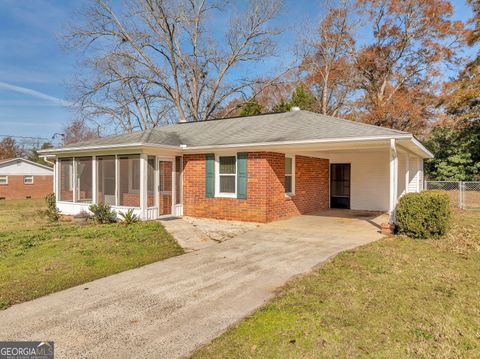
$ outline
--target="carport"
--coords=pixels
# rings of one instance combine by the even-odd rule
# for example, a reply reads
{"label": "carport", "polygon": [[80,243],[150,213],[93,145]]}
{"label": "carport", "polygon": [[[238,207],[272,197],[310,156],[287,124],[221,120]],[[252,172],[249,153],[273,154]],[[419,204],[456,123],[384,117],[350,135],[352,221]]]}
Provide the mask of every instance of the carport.
{"label": "carport", "polygon": [[362,210],[387,212],[392,215],[398,199],[405,193],[423,191],[423,159],[428,151],[422,149],[423,146],[416,144],[417,140],[386,139],[384,140],[346,141],[342,143],[322,144],[316,145],[317,151],[306,151],[301,153],[305,155],[328,159],[330,163],[329,179],[330,187],[329,197],[330,201],[330,208],[342,208],[354,210]]}

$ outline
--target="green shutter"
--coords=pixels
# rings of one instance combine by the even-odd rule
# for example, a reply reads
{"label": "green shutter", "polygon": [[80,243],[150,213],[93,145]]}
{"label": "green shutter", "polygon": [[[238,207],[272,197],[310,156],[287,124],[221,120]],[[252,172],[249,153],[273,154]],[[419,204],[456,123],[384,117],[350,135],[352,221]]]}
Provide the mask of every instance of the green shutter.
{"label": "green shutter", "polygon": [[215,158],[214,154],[207,154],[205,155],[206,165],[205,164],[206,172],[206,197],[209,198],[213,198],[215,195],[215,170],[214,168]]}
{"label": "green shutter", "polygon": [[248,153],[238,153],[237,156],[237,198],[242,199],[247,199],[247,163]]}

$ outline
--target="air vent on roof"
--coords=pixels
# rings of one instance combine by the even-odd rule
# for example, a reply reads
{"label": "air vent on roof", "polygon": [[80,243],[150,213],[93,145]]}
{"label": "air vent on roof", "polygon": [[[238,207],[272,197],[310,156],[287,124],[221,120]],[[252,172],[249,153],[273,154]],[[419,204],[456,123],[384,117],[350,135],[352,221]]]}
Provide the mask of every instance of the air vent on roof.
{"label": "air vent on roof", "polygon": [[295,107],[292,107],[290,111],[295,112],[300,111],[300,107],[293,106]]}

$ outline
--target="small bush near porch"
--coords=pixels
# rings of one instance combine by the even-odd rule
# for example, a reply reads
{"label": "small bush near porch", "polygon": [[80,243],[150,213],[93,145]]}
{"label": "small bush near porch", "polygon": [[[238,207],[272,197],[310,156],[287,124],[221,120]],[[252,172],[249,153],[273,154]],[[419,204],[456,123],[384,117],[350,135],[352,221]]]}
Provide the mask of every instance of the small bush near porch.
{"label": "small bush near porch", "polygon": [[446,237],[434,240],[414,240],[403,237],[387,238],[339,255],[318,270],[288,283],[276,299],[196,353],[193,358],[303,358],[366,357],[383,358],[480,357],[480,307],[478,303],[480,295],[480,212],[454,212],[452,220],[452,226]]}
{"label": "small bush near porch", "polygon": [[106,276],[184,253],[159,222],[144,222],[131,224],[79,225],[69,223],[49,224],[46,218],[41,218],[37,214],[40,209],[44,209],[46,203],[42,200],[26,200],[22,201],[0,201],[0,310],[9,306]]}
{"label": "small bush near porch", "polygon": [[431,190],[415,193],[409,193],[401,197],[396,209],[396,216],[399,234],[404,234],[412,238],[428,238],[439,237],[445,235],[447,231],[451,215],[450,206],[450,200],[448,194],[444,191]]}

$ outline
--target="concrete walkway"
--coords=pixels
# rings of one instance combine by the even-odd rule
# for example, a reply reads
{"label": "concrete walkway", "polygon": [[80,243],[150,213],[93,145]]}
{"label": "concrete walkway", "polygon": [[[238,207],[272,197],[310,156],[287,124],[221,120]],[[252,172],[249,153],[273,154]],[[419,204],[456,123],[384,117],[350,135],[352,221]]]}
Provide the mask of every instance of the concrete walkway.
{"label": "concrete walkway", "polygon": [[275,290],[293,276],[309,271],[338,252],[370,242],[381,237],[370,216],[348,212],[329,211],[315,215],[301,216],[268,224],[224,242],[193,252],[105,278],[15,306],[0,312],[0,339],[5,340],[54,340],[56,358],[102,358],[106,357],[125,358],[168,358],[183,357],[222,333],[227,327],[239,321],[273,297]]}
{"label": "concrete walkway", "polygon": [[186,253],[190,252],[203,249],[209,246],[217,243],[209,237],[203,232],[199,229],[194,226],[190,223],[180,218],[171,218],[160,221],[165,228],[176,240]]}

